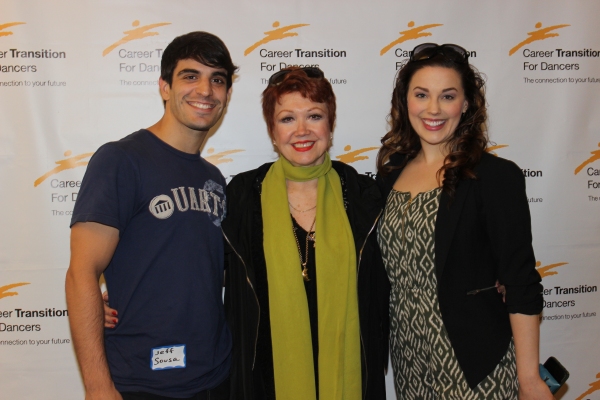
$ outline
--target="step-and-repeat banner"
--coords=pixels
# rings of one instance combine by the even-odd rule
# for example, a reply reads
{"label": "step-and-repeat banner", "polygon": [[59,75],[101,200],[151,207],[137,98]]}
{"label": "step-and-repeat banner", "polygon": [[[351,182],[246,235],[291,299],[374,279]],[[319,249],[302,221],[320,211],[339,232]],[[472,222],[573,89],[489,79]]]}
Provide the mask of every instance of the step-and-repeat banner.
{"label": "step-and-repeat banner", "polygon": [[[555,355],[571,372],[571,379],[558,396],[567,399],[600,399],[600,269],[600,55],[599,2],[581,0],[428,1],[386,0],[377,2],[305,0],[284,3],[272,0],[213,2],[200,0],[162,1],[74,1],[5,0],[0,8],[0,399],[82,399],[83,391],[69,332],[63,282],[69,259],[69,220],[87,163],[98,146],[156,122],[163,112],[157,84],[162,51],[175,36],[195,30],[209,31],[223,38],[239,68],[227,113],[203,146],[202,154],[228,177],[275,159],[260,109],[260,95],[272,73],[288,65],[320,66],[332,83],[339,102],[332,157],[353,165],[360,173],[373,174],[379,139],[385,134],[395,73],[414,46],[422,42],[455,43],[469,49],[471,63],[487,76],[492,153],[516,161],[526,178],[538,268],[543,278],[545,302],[541,327],[541,360]],[[394,398],[389,372],[388,398]]]}

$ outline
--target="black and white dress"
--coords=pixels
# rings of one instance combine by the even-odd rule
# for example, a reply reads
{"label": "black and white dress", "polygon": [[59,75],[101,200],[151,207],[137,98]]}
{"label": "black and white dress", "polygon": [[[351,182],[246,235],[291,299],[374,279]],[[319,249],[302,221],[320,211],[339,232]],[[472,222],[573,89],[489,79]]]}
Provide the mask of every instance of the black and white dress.
{"label": "black and white dress", "polygon": [[435,274],[435,225],[441,191],[440,187],[420,194],[411,199],[410,193],[392,190],[387,200],[385,211],[378,229],[378,239],[391,286],[390,305],[390,343],[395,389],[398,400],[411,399],[499,399],[517,399],[518,389],[514,343],[510,344],[508,351],[493,372],[473,389],[469,387],[457,360],[442,320],[437,294],[437,280]]}

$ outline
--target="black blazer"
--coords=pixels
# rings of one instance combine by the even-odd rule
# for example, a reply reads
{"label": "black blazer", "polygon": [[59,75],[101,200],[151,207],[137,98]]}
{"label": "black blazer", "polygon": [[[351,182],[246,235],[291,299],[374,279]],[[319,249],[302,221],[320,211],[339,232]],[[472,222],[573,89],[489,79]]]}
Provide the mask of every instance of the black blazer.
{"label": "black blazer", "polygon": [[[539,314],[543,307],[541,279],[535,268],[536,262],[532,246],[531,221],[522,170],[513,162],[484,153],[480,162],[474,170],[477,178],[461,180],[457,186],[454,199],[442,191],[435,227],[435,269],[438,285],[438,299],[443,321],[460,366],[471,389],[478,385],[496,366],[505,354],[512,338],[512,333],[508,313],[518,313],[532,315]],[[383,194],[387,197],[402,169],[398,169],[385,176],[378,176],[377,180]],[[475,295],[466,295],[471,290],[493,286],[498,279],[506,288],[506,303],[496,290],[482,291]],[[395,154],[390,160],[390,165],[402,165],[405,155]]]}

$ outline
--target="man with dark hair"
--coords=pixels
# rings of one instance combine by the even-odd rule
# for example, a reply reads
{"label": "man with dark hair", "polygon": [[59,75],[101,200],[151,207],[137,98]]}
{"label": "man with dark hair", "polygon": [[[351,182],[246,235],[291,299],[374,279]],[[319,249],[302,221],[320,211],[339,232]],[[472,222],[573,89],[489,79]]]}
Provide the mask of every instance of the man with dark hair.
{"label": "man with dark hair", "polygon": [[[88,399],[218,399],[227,397],[227,380],[230,364],[231,336],[225,321],[222,299],[223,267],[223,245],[220,226],[225,210],[225,180],[218,170],[199,156],[200,148],[209,130],[221,117],[231,94],[232,75],[236,71],[226,47],[218,37],[205,32],[193,32],[174,39],[165,49],[161,63],[160,92],[165,105],[164,115],[156,124],[117,141],[103,145],[90,160],[73,213],[71,224],[71,257],[66,279],[66,290],[72,336]],[[119,311],[116,328],[102,332],[103,306],[98,280],[103,272],[113,307]]]}
{"label": "man with dark hair", "polygon": [[232,86],[232,78],[237,68],[233,63],[223,42],[210,33],[204,32],[192,32],[185,35],[175,38],[164,51],[161,62],[161,78],[167,83],[172,84],[173,74],[176,68],[178,61],[185,59],[191,59],[210,67],[221,68],[227,72],[226,79],[228,89]]}

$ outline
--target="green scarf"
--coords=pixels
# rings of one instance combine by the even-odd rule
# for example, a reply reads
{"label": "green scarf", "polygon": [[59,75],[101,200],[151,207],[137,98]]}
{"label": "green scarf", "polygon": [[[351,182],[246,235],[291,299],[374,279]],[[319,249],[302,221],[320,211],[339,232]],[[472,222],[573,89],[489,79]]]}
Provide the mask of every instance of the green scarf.
{"label": "green scarf", "polygon": [[344,208],[342,190],[339,175],[331,166],[331,161],[327,153],[323,164],[312,167],[295,167],[282,157],[270,167],[263,182],[261,202],[264,226],[264,251],[267,268],[268,286],[276,397],[282,400],[312,400],[316,399],[311,333],[308,309],[297,246],[293,234],[286,187],[286,179],[294,181],[307,181],[318,178],[318,188],[316,220],[316,243],[319,361],[319,398],[326,400],[361,400],[361,381],[360,339],[357,292],[357,272],[355,246],[349,222]]}

